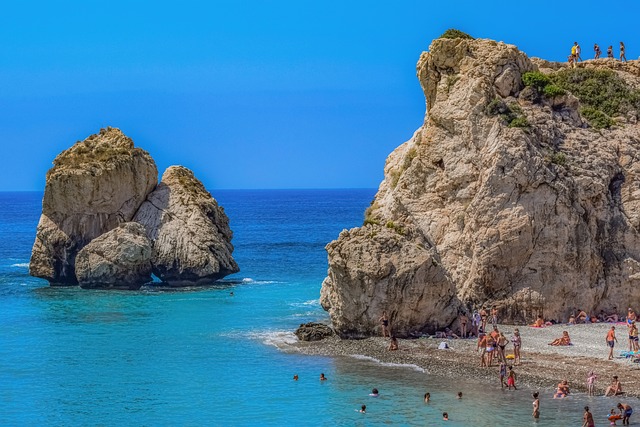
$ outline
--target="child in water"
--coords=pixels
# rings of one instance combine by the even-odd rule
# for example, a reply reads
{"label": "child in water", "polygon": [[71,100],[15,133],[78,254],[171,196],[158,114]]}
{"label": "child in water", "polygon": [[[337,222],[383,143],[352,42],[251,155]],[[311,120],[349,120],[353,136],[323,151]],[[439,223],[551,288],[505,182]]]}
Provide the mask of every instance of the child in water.
{"label": "child in water", "polygon": [[509,368],[507,380],[507,386],[510,391],[512,386],[514,390],[517,390],[516,385],[515,386],[516,375],[511,366],[509,366]]}
{"label": "child in water", "polygon": [[595,394],[595,382],[597,378],[597,375],[592,371],[590,371],[586,381],[589,396],[594,396]]}

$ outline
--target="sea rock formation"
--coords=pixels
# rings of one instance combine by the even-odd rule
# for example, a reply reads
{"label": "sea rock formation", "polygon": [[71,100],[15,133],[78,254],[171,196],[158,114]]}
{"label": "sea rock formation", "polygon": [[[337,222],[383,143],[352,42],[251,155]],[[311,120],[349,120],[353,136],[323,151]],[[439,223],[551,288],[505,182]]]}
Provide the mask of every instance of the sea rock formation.
{"label": "sea rock formation", "polygon": [[147,198],[135,216],[134,220],[144,225],[150,238],[153,242],[153,256],[152,261],[154,274],[163,281],[172,285],[178,285],[216,280],[239,270],[238,266],[232,256],[233,247],[231,241],[233,234],[229,227],[229,221],[224,211],[191,171],[181,166],[171,166],[165,172],[159,185]]}
{"label": "sea rock formation", "polygon": [[80,285],[84,287],[135,288],[150,280],[152,271],[161,279],[173,285],[207,283],[240,270],[232,256],[231,232],[228,218],[223,210],[187,168],[173,166],[166,171],[159,185],[156,164],[147,152],[134,146],[132,140],[116,128],[107,128],[68,149],[56,157],[53,168],[47,173],[42,215],[37,230],[30,263],[30,275],[47,279],[53,285]]}
{"label": "sea rock formation", "polygon": [[94,239],[81,250],[76,257],[75,271],[78,282],[83,288],[138,288],[142,285],[151,281],[152,266],[151,262],[152,254],[152,244],[146,234],[144,226],[134,222],[126,222]]}
{"label": "sea rock formation", "polygon": [[52,284],[77,284],[75,272],[75,259],[78,252],[90,241],[124,222],[130,221],[146,197],[156,186],[158,173],[155,163],[147,152],[134,146],[133,142],[118,129],[108,128],[77,143],[57,156],[53,162],[54,166],[47,173],[41,216],[37,229],[30,262],[30,275],[47,279]]}
{"label": "sea rock formation", "polygon": [[333,335],[333,331],[329,325],[314,322],[310,322],[305,324],[301,324],[295,332],[295,334],[300,341],[317,341],[322,340]]}
{"label": "sea rock formation", "polygon": [[[585,118],[588,112],[572,92],[525,87],[522,77],[527,72],[541,70],[551,75],[567,69],[566,65],[529,58],[514,46],[489,40],[434,39],[429,51],[421,55],[416,71],[426,98],[427,112],[423,126],[405,143],[392,152],[385,165],[385,177],[371,206],[366,210],[364,227],[342,232],[337,240],[327,245],[329,269],[321,291],[321,303],[330,315],[336,332],[344,338],[375,335],[383,309],[389,314],[392,332],[401,337],[432,331],[453,324],[459,312],[495,305],[504,321],[521,322],[533,320],[537,314],[564,321],[575,307],[591,312],[640,305],[640,162],[640,130],[635,109],[619,115],[611,128],[595,129]],[[608,59],[577,64],[579,69],[612,70],[633,89],[640,87],[640,70],[635,62],[624,65]]]}

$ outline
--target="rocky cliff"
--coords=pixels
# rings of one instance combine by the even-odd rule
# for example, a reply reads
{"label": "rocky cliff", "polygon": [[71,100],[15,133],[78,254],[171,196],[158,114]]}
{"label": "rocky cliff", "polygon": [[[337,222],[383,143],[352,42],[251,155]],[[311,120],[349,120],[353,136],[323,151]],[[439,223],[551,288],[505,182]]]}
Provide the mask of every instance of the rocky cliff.
{"label": "rocky cliff", "polygon": [[223,210],[187,168],[171,167],[165,172],[162,182],[158,185],[156,164],[148,153],[134,145],[119,129],[107,128],[76,144],[56,157],[53,168],[47,173],[42,215],[37,230],[30,263],[30,275],[47,279],[53,285],[80,285],[84,287],[135,288],[151,280],[152,270],[162,279],[174,285],[200,283],[215,280],[240,270],[232,257],[231,232],[228,219]]}
{"label": "rocky cliff", "polygon": [[[640,224],[640,128],[636,122],[640,103],[640,70],[635,62],[624,64],[611,60],[588,61],[571,70],[566,65],[529,58],[514,46],[489,40],[434,39],[429,51],[421,55],[416,70],[426,98],[427,112],[423,126],[387,158],[384,179],[371,206],[366,210],[364,227],[342,232],[337,240],[327,245],[329,270],[321,291],[321,304],[329,312],[336,331],[343,337],[360,337],[377,333],[381,312],[387,310],[393,332],[401,337],[451,326],[459,312],[496,305],[503,320],[518,322],[530,321],[538,314],[561,321],[577,306],[591,312],[640,304],[640,242],[638,231]],[[610,83],[616,89],[602,95],[598,91]]]}

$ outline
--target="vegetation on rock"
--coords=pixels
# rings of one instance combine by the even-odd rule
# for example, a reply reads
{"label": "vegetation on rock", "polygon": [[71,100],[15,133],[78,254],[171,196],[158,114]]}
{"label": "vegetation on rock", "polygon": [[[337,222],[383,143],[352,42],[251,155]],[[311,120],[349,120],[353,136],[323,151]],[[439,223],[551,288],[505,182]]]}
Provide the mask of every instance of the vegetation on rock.
{"label": "vegetation on rock", "polygon": [[448,29],[439,37],[442,38],[446,38],[453,39],[460,38],[465,39],[469,39],[473,40],[474,38],[468,34],[456,29]]}
{"label": "vegetation on rock", "polygon": [[509,127],[516,127],[525,128],[529,126],[529,124],[522,110],[518,104],[514,103],[507,105],[501,98],[496,98],[488,104],[485,110],[486,114],[491,116],[500,115],[505,121]]}

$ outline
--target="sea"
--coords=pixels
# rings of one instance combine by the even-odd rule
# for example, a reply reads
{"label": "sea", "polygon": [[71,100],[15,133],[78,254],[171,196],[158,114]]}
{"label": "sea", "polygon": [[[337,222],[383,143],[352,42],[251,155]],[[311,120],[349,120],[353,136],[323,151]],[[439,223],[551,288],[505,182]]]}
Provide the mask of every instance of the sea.
{"label": "sea", "polygon": [[[375,189],[324,190],[219,190],[211,192],[228,214],[233,233],[234,255],[242,271],[211,286],[173,289],[153,284],[136,291],[83,290],[76,287],[49,287],[46,281],[28,276],[28,263],[41,208],[42,192],[0,193],[0,426],[488,426],[580,426],[585,404],[591,407],[598,425],[609,425],[606,416],[616,402],[606,397],[588,397],[579,392],[564,400],[552,400],[553,389],[541,390],[541,416],[538,422],[532,419],[532,390],[502,391],[499,385],[476,382],[462,376],[449,378],[435,376],[417,366],[385,364],[367,357],[331,357],[302,355],[293,349],[294,331],[302,322],[330,320],[319,304],[320,285],[328,270],[325,244],[337,238],[341,230],[362,225],[364,211],[374,197]],[[428,405],[422,401],[426,391],[433,397]],[[374,387],[380,391],[379,397],[368,396]],[[451,421],[442,421],[442,412],[447,412]],[[322,372],[329,380],[318,381]],[[366,404],[366,413],[357,411]]]}

